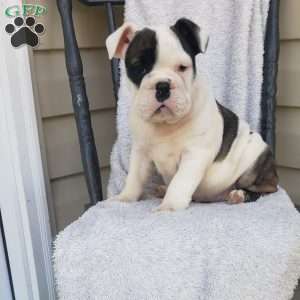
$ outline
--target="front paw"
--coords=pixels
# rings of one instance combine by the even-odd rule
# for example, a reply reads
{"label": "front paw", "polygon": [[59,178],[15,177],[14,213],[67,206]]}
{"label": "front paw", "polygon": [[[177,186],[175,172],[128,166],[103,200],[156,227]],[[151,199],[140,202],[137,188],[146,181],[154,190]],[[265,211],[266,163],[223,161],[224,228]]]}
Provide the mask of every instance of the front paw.
{"label": "front paw", "polygon": [[191,201],[192,200],[182,197],[177,197],[167,198],[165,197],[161,204],[153,210],[155,211],[153,212],[170,211],[175,211],[182,210],[186,209]]}
{"label": "front paw", "polygon": [[129,203],[138,201],[138,197],[136,197],[136,196],[121,192],[121,193],[113,198],[113,200],[122,202],[126,202]]}

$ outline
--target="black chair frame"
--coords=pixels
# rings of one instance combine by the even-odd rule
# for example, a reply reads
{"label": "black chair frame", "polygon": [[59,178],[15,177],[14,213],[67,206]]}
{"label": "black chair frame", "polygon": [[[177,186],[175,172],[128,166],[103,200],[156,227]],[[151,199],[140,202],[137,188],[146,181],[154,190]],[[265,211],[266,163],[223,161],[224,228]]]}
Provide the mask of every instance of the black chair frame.
{"label": "black chair frame", "polygon": [[[90,198],[90,205],[93,205],[99,201],[103,200],[103,196],[99,163],[90,116],[89,105],[82,68],[82,62],[75,34],[72,13],[72,0],[56,0],[61,17],[65,47],[66,66],[69,78],[73,106],[74,110],[80,145],[81,155],[85,177]],[[263,78],[261,109],[262,120],[261,121],[261,133],[266,142],[275,150],[275,121],[276,93],[277,89],[276,80],[278,68],[279,42],[279,0],[270,0],[270,5],[266,28],[266,35],[264,45],[264,55]],[[113,32],[116,28],[114,13],[114,6],[124,4],[124,1],[112,0],[79,0],[84,4],[92,6],[99,5],[104,5],[106,9],[109,33]],[[111,63],[113,85],[115,98],[117,99],[119,84],[119,80],[118,61],[114,59]]]}

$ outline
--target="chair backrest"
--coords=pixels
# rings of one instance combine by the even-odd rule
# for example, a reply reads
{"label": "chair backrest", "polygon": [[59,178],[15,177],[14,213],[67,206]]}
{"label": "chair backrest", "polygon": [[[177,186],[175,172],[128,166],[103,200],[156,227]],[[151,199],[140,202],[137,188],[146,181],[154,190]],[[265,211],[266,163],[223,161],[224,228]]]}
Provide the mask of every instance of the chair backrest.
{"label": "chair backrest", "polygon": [[280,43],[279,42],[279,0],[270,0],[270,3],[266,28],[266,32],[264,44],[264,55],[263,78],[262,94],[261,105],[261,114],[262,118],[261,123],[261,127],[262,135],[264,139],[272,148],[275,154],[275,116],[276,104],[277,82],[278,63]]}
{"label": "chair backrest", "polygon": [[[101,187],[101,177],[99,165],[99,161],[96,149],[89,110],[89,106],[82,69],[82,63],[74,30],[74,26],[72,16],[72,0],[56,0],[61,17],[65,44],[66,65],[68,73],[77,128],[79,137],[82,161],[91,204],[92,205],[99,201],[103,200],[103,195]],[[261,132],[264,139],[272,148],[275,152],[275,118],[276,96],[277,87],[276,82],[278,66],[279,42],[279,0],[270,0],[270,5],[266,28],[266,33],[264,45],[264,56],[263,79],[261,107]],[[114,13],[114,5],[124,4],[125,1],[115,0],[81,0],[79,1],[89,6],[104,5],[106,8],[109,32],[113,32],[116,28]],[[114,58],[111,63],[113,85],[115,98],[117,99],[119,84],[119,80],[118,61]]]}

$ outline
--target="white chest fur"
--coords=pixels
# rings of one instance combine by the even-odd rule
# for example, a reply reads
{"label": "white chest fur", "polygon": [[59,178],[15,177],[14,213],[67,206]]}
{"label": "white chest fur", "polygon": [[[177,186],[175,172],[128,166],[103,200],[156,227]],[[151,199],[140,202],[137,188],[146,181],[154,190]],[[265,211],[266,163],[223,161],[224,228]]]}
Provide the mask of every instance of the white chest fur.
{"label": "white chest fur", "polygon": [[176,143],[163,143],[159,144],[154,147],[152,147],[149,154],[150,154],[151,159],[154,163],[154,164],[158,171],[162,176],[166,184],[169,184],[172,178],[176,172],[178,168],[180,162],[181,156],[182,150],[183,152],[182,146],[175,142]]}

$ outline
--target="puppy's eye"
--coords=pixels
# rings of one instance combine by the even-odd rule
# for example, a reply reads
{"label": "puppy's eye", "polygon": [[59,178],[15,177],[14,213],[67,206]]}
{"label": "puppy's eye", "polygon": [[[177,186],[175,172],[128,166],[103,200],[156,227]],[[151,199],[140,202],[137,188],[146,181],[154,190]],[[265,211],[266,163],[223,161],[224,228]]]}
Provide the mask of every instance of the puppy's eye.
{"label": "puppy's eye", "polygon": [[187,66],[183,65],[179,65],[178,70],[180,72],[184,72],[189,68]]}

